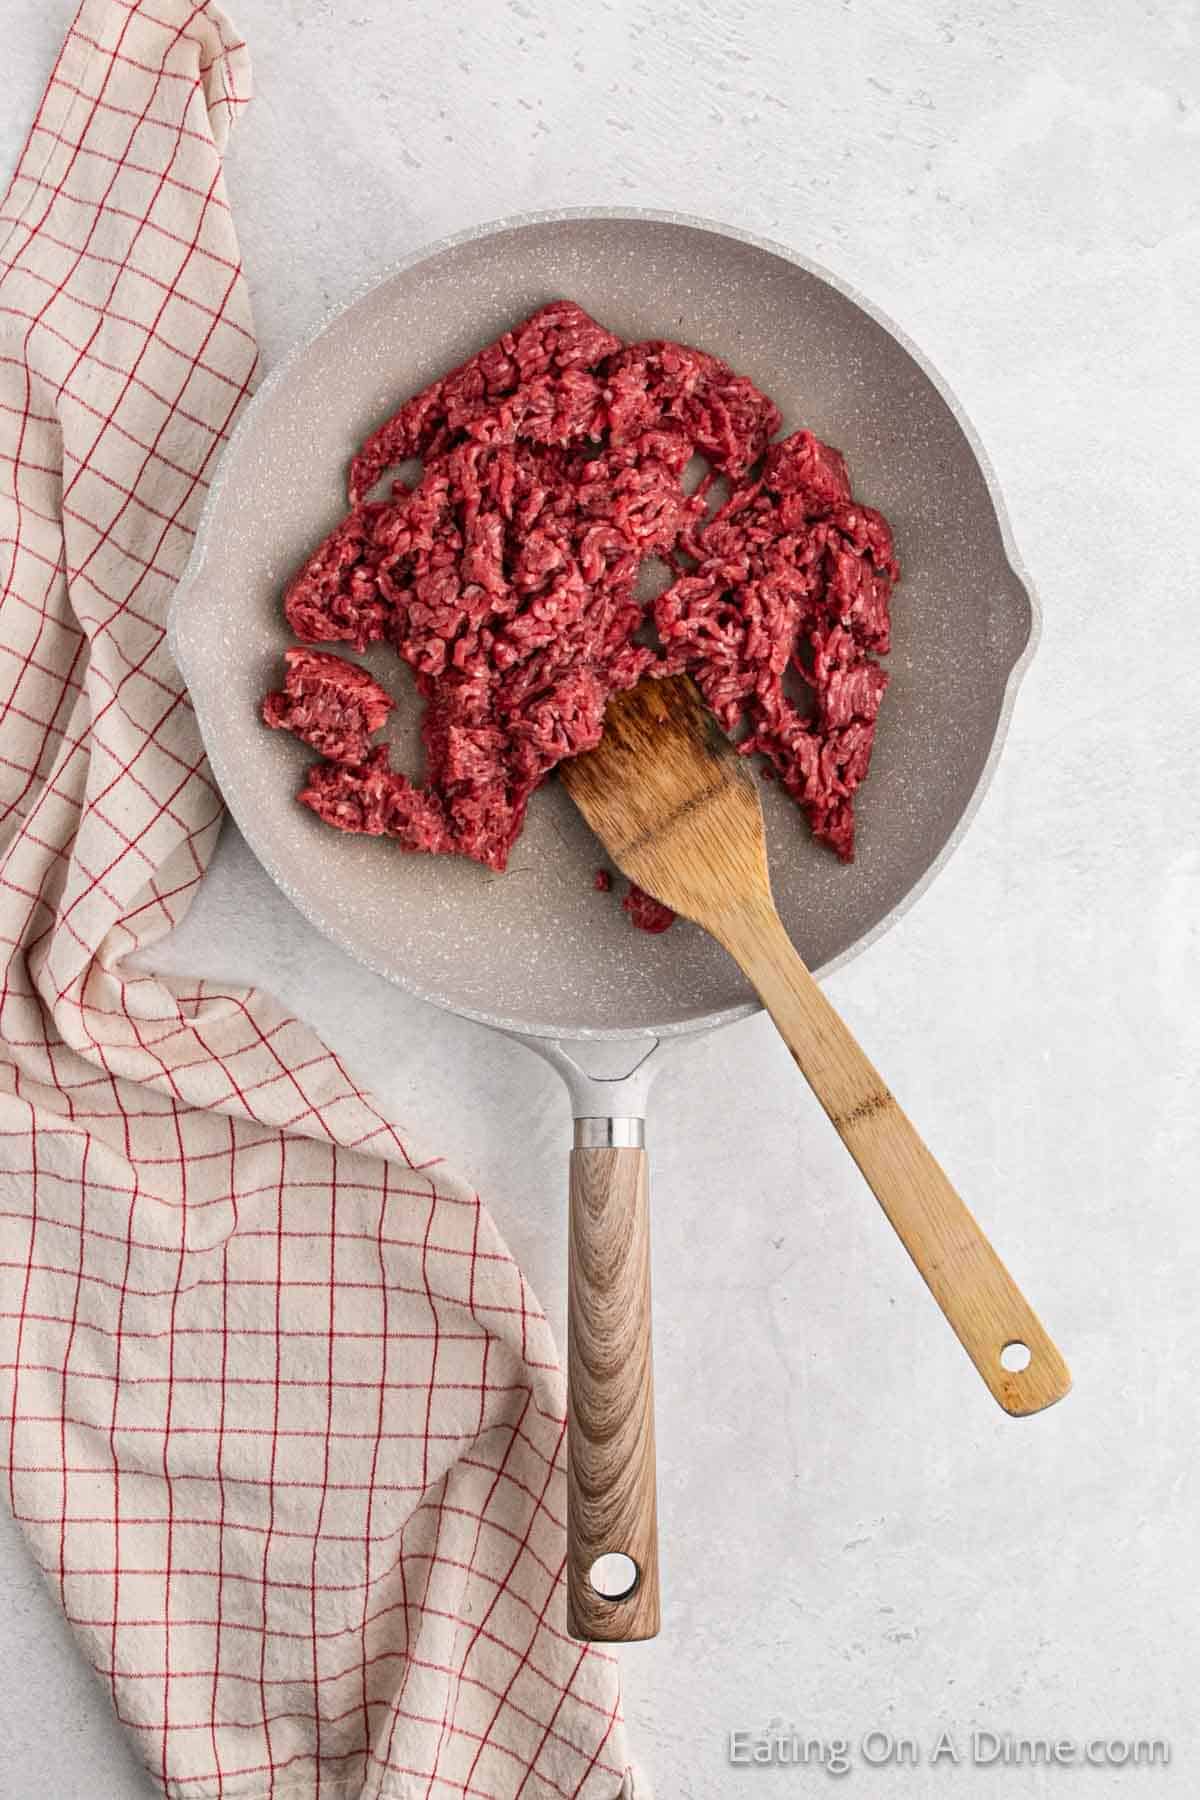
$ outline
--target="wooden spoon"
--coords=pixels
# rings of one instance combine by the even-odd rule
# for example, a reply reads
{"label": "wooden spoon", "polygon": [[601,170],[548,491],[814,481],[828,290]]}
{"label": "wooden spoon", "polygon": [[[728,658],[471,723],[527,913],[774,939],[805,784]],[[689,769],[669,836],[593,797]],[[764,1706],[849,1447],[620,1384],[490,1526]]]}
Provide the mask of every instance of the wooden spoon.
{"label": "wooden spoon", "polygon": [[[642,888],[713,935],[741,966],[994,1398],[1013,1416],[1034,1414],[1065,1396],[1071,1384],[1066,1364],[975,1220],[794,948],[777,914],[771,894],[760,803],[754,773],[717,726],[689,677],[646,680],[609,702],[601,744],[560,767],[568,792],[619,868]],[[613,1602],[598,1601],[587,1575],[595,1558],[606,1551],[626,1551],[640,1565],[643,1604],[652,1588],[653,1626],[657,1625],[648,1253],[644,1167],[635,1148],[610,1161],[572,1170],[568,1572],[570,1618],[579,1635],[629,1636],[615,1627]],[[1024,1367],[1006,1367],[1002,1354],[1023,1351],[1029,1354]]]}

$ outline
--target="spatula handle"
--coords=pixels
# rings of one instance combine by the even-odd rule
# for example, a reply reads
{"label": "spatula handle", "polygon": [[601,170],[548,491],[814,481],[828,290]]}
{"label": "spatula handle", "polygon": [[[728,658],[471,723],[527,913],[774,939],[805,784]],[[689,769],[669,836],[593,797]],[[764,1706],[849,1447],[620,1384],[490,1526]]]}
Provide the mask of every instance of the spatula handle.
{"label": "spatula handle", "polygon": [[[660,1626],[652,1357],[647,1160],[644,1149],[631,1145],[574,1148],[570,1168],[568,1339],[568,1629],[580,1640],[620,1642],[654,1637]],[[633,1582],[629,1591],[616,1597],[626,1578]],[[600,1122],[578,1120],[578,1128]]]}
{"label": "spatula handle", "polygon": [[[944,1313],[995,1398],[1010,1415],[1035,1414],[1064,1396],[1071,1386],[1068,1367],[984,1233],[792,945],[774,909],[766,902],[745,908],[722,924],[721,938],[755,986],[796,1061],[866,1179]],[[1023,1346],[1030,1354],[1025,1368],[1007,1368],[1000,1358],[1012,1346]]]}

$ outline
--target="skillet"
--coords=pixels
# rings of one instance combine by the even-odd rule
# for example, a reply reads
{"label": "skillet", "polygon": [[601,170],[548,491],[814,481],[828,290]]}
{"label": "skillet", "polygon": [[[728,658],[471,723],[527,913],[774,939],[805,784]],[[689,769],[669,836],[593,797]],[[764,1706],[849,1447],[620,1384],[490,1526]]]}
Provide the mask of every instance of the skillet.
{"label": "skillet", "polygon": [[[660,938],[638,932],[593,882],[600,849],[557,781],[538,791],[504,877],[458,859],[405,856],[387,842],[333,833],[293,799],[312,754],[285,734],[263,729],[257,711],[290,639],[279,601],[286,578],[345,510],[345,467],[358,444],[397,404],[552,298],[569,296],[622,338],[675,337],[720,355],[773,396],[789,430],[803,424],[845,452],[857,495],[888,516],[904,573],[893,604],[893,649],[870,777],[856,799],[857,857],[849,868],[814,843],[796,808],[773,783],[762,788],[769,856],[780,916],[810,968],[825,975],[870,944],[911,905],[957,846],[997,761],[1019,679],[1035,648],[1037,615],[985,454],[943,382],[900,331],[844,283],[793,252],[722,225],[670,213],[583,210],[515,218],[472,230],[414,253],[332,315],[274,371],[245,411],[217,471],[188,569],[171,605],[170,645],[190,690],[213,772],[239,828],[272,877],[312,923],[360,961],[420,997],[516,1037],[557,1067],[572,1094],[577,1149],[640,1144],[650,1082],[671,1039],[743,1019],[759,1007],[749,985],[715,942],[683,920]],[[417,768],[416,699],[394,654],[379,648],[360,659],[400,700],[390,732],[397,766]],[[597,1565],[596,1588],[611,1601],[592,1636],[643,1636],[623,1610],[638,1585]]]}

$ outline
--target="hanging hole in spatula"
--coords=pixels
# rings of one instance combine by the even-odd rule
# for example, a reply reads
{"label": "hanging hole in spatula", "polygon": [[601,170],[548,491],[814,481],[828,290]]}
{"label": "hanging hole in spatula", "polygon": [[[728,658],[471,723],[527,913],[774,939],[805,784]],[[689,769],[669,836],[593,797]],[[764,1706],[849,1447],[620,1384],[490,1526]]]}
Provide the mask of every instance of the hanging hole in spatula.
{"label": "hanging hole in spatula", "polygon": [[1015,1373],[1025,1370],[1031,1362],[1032,1354],[1028,1346],[1021,1341],[1015,1340],[1004,1345],[1000,1354],[1001,1365],[1006,1371]]}
{"label": "hanging hole in spatula", "polygon": [[598,1595],[611,1601],[619,1601],[630,1597],[637,1588],[640,1576],[637,1563],[627,1554],[613,1552],[603,1554],[592,1563],[588,1573],[590,1585]]}

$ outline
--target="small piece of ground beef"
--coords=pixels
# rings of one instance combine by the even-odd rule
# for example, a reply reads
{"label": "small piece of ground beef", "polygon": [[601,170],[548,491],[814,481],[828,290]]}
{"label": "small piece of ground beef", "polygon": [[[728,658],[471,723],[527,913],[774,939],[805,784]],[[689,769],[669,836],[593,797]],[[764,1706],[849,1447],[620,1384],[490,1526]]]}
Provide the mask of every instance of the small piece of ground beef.
{"label": "small piece of ground beef", "polygon": [[285,654],[285,680],[283,689],[265,697],[261,715],[270,727],[287,729],[334,763],[360,763],[368,757],[371,736],[384,724],[394,705],[392,697],[362,668],[333,655],[292,646]]}
{"label": "small piece of ground beef", "polygon": [[[263,702],[266,722],[292,729],[327,759],[312,769],[299,798],[339,829],[389,835],[406,849],[463,854],[502,871],[533,792],[557,763],[598,743],[608,698],[644,675],[688,670],[743,753],[760,752],[821,837],[848,861],[853,855],[853,795],[866,773],[886,676],[875,658],[888,649],[890,591],[898,573],[886,520],[854,500],[842,455],[803,430],[772,443],[781,417],[769,397],[714,356],[667,340],[625,345],[569,301],[555,301],[405,404],[364,443],[350,466],[350,511],[296,573],[285,593],[285,615],[305,644],[388,642],[412,670],[422,702],[423,780],[418,787],[368,744],[383,692],[355,665],[344,679],[328,670],[335,657],[293,649],[283,689]],[[634,590],[645,557],[665,561],[675,579],[645,608]],[[368,499],[390,468],[419,457],[420,479]],[[699,488],[685,488],[684,473],[695,454],[709,464]],[[717,475],[728,482],[728,497],[710,518],[707,497]],[[788,682],[810,697],[798,705]]]}
{"label": "small piece of ground beef", "polygon": [[594,872],[593,883],[594,890],[601,893],[609,893],[612,889],[612,877],[610,872],[603,868],[599,868]]}
{"label": "small piece of ground beef", "polygon": [[631,884],[629,891],[622,902],[623,909],[637,928],[651,934],[661,934],[673,924],[677,916],[675,912],[635,884]]}

